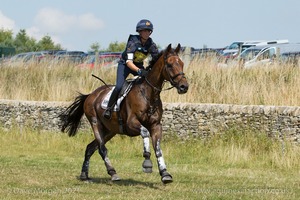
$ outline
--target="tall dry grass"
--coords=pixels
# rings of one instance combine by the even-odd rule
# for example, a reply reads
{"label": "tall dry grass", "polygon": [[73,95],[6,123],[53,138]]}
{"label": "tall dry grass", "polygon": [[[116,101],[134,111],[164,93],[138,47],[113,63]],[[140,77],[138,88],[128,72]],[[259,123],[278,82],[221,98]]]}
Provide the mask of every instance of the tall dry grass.
{"label": "tall dry grass", "polygon": [[207,59],[205,60],[195,60],[185,69],[190,85],[190,89],[187,95],[180,96],[175,95],[176,91],[172,90],[172,95],[161,95],[169,101],[194,102],[209,103],[238,104],[270,105],[281,105],[300,106],[300,68],[289,65],[282,65],[276,64],[269,66],[262,66],[250,69],[244,69],[237,67],[218,67],[215,59]]}
{"label": "tall dry grass", "polygon": [[78,93],[76,92],[89,93],[102,84],[100,81],[92,77],[91,74],[95,74],[100,76],[108,83],[113,83],[115,78],[115,69],[99,69],[95,70],[91,69],[83,69],[72,63],[67,62],[57,63],[58,64],[46,63],[38,64],[34,63],[14,65],[13,67],[9,66],[1,66],[0,83],[0,98],[5,99],[30,100],[39,101],[69,101]]}
{"label": "tall dry grass", "polygon": [[[230,104],[279,105],[300,106],[300,68],[289,65],[282,65],[276,64],[269,66],[262,66],[250,69],[243,69],[236,67],[221,68],[217,66],[216,59],[199,59],[193,61],[184,69],[190,85],[188,93],[183,95],[178,95],[176,89],[168,90],[161,93],[162,101],[167,102],[213,103]],[[54,65],[50,63],[36,64],[29,64],[25,65],[21,63],[17,66],[11,67],[1,65],[0,84],[0,98],[5,99],[33,100],[42,101],[68,101],[73,99],[77,92],[89,93],[101,85],[103,85],[100,81],[92,77],[91,74],[95,74],[101,78],[107,83],[114,84],[116,77],[116,69],[112,68],[92,69],[82,69],[70,63],[62,63]],[[167,82],[165,88],[171,86]]]}

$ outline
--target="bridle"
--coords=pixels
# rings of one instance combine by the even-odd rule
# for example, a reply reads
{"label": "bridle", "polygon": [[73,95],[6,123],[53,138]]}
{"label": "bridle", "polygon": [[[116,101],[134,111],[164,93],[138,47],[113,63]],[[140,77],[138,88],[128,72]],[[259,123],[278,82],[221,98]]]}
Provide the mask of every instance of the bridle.
{"label": "bridle", "polygon": [[[172,56],[167,56],[165,59],[165,69],[167,73],[170,80],[171,85],[174,87],[178,86],[180,82],[184,77],[185,79],[185,73],[182,71],[175,75],[171,77],[171,76],[168,70],[167,69],[170,64],[166,62],[167,59],[171,57],[177,57],[177,61],[179,59],[177,55],[170,55]],[[177,82],[174,81],[176,77],[177,78],[179,76],[181,75],[181,79]]]}
{"label": "bridle", "polygon": [[[167,59],[171,57],[179,57],[176,55],[172,55],[168,56],[165,56],[164,61],[165,65],[164,63],[164,69],[166,72],[169,78],[170,82],[172,86],[163,90],[156,87],[146,78],[148,77],[145,77],[146,82],[153,88],[158,91],[160,92],[162,91],[169,90],[179,85],[179,83],[184,77],[185,79],[185,73],[182,71],[177,74],[173,76],[171,76],[168,70],[169,65],[170,66],[173,67],[172,65],[167,62]],[[173,81],[179,76],[181,76],[181,79],[177,82]],[[163,81],[165,82],[168,80]]]}

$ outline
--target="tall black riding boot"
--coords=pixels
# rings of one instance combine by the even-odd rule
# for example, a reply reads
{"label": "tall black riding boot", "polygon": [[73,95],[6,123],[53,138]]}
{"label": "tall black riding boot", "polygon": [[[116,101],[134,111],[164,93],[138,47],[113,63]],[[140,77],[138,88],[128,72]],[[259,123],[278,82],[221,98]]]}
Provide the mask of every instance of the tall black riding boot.
{"label": "tall black riding boot", "polygon": [[103,114],[104,118],[108,119],[112,119],[111,118],[112,111],[118,96],[118,91],[114,89],[110,97],[107,108],[104,112]]}

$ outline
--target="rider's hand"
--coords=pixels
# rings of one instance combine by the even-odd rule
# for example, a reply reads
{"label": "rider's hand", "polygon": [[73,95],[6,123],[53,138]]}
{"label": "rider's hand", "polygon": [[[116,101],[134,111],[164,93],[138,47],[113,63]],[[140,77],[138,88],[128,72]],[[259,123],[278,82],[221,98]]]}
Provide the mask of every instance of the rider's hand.
{"label": "rider's hand", "polygon": [[137,72],[139,76],[143,77],[147,76],[148,72],[147,70],[143,69],[139,69]]}

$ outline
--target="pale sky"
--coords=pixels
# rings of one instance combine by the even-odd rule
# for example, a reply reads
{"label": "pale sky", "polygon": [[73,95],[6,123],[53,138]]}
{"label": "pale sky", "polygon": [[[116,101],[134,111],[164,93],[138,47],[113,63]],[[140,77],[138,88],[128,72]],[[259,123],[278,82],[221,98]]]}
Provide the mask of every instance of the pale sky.
{"label": "pale sky", "polygon": [[154,31],[151,37],[159,46],[164,47],[171,43],[176,46],[179,42],[183,46],[201,48],[205,45],[212,48],[224,47],[237,40],[262,40],[287,39],[291,42],[300,42],[300,0],[294,0],[176,0],[153,0],[147,1],[137,0],[35,0],[1,0],[0,15],[0,28],[13,30],[14,34],[18,33],[20,29],[25,29],[28,35],[38,40],[48,34],[56,43],[60,43],[65,49],[88,51],[93,43],[98,42],[101,48],[107,48],[110,42],[126,42],[129,34],[136,34],[135,27],[138,21],[145,18],[150,20],[154,25]]}

